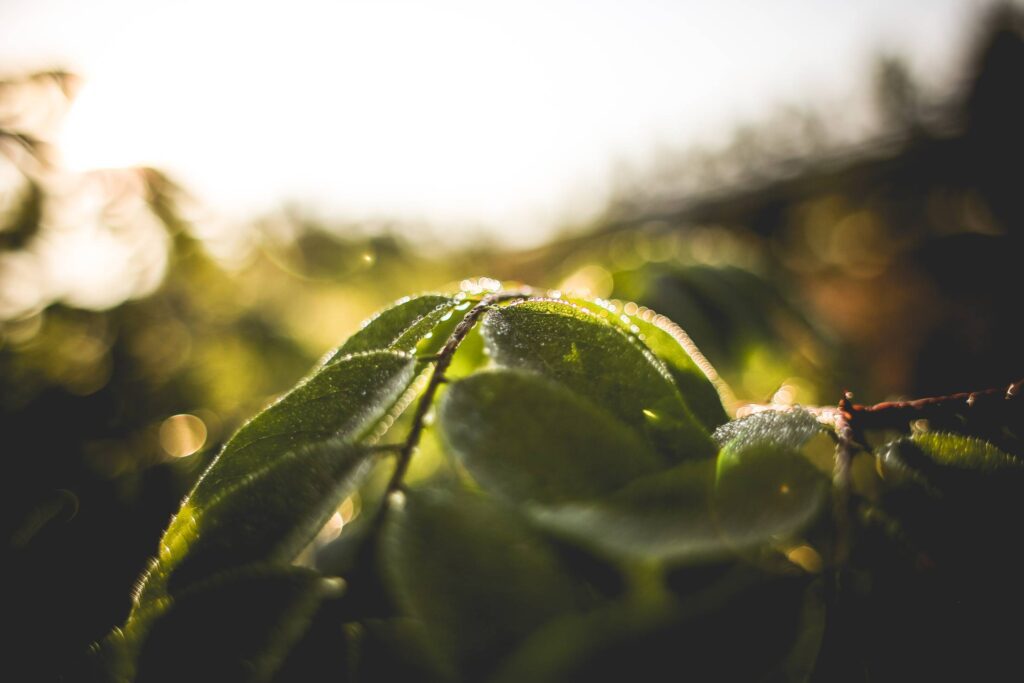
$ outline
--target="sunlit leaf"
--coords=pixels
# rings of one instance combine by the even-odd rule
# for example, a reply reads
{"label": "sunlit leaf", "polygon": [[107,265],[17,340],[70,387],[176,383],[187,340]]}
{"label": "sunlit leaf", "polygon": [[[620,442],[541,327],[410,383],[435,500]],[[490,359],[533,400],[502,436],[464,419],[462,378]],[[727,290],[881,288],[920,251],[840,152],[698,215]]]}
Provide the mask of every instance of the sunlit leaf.
{"label": "sunlit leaf", "polygon": [[578,608],[584,603],[578,585],[567,575],[550,549],[511,510],[472,493],[449,490],[411,490],[400,507],[391,511],[386,531],[384,569],[402,606],[423,622],[438,648],[449,656],[458,674],[468,680],[477,680],[505,653],[534,629],[556,615]]}
{"label": "sunlit leaf", "polygon": [[687,407],[673,381],[664,368],[642,344],[626,333],[589,312],[565,302],[547,301],[529,301],[491,311],[483,325],[484,340],[495,362],[503,366],[531,369],[563,384],[571,390],[590,399],[648,438],[666,456],[676,460],[705,457],[713,455],[714,447],[703,428]]}
{"label": "sunlit leaf", "polygon": [[412,298],[384,310],[368,321],[328,358],[328,363],[345,355],[366,351],[391,350],[411,353],[422,338],[460,303],[451,297],[433,294],[428,294]]}
{"label": "sunlit leaf", "polygon": [[613,311],[600,304],[582,301],[575,302],[609,322],[617,325],[629,333],[637,336],[665,367],[677,385],[684,401],[694,415],[706,429],[712,430],[726,422],[728,417],[716,389],[691,353],[695,348],[683,330],[663,316],[647,311],[648,315],[629,314],[618,310]]}
{"label": "sunlit leaf", "polygon": [[228,489],[224,498],[211,499],[202,508],[187,501],[178,513],[164,540],[159,559],[170,567],[167,588],[173,593],[192,582],[229,567],[257,561],[288,562],[310,541],[369,465],[371,452],[365,447],[333,440],[280,454],[274,462],[248,475],[244,484]]}
{"label": "sunlit leaf", "polygon": [[880,455],[883,465],[891,469],[907,468],[927,477],[940,477],[963,473],[973,473],[990,476],[998,476],[1004,473],[1018,476],[1024,473],[1024,461],[1006,453],[990,443],[981,439],[957,434],[927,432],[896,440],[881,449]]}
{"label": "sunlit leaf", "polygon": [[445,440],[453,453],[484,488],[498,492],[514,500],[551,502],[593,498],[606,494],[638,476],[664,467],[664,461],[639,434],[588,400],[537,374],[520,370],[498,370],[476,374],[452,384],[440,406],[440,424]]}
{"label": "sunlit leaf", "polygon": [[218,571],[258,561],[287,562],[305,546],[343,498],[372,453],[363,442],[400,399],[413,379],[415,359],[397,352],[374,352],[341,358],[326,365],[236,433],[183,504],[161,541],[160,554],[143,585],[129,629],[165,602],[165,595]]}
{"label": "sunlit leaf", "polygon": [[767,410],[734,420],[719,427],[713,434],[714,440],[721,446],[727,446],[733,450],[746,448],[754,445],[771,446],[792,449],[800,449],[815,436],[824,434],[823,426],[809,412],[802,410],[783,411]]}

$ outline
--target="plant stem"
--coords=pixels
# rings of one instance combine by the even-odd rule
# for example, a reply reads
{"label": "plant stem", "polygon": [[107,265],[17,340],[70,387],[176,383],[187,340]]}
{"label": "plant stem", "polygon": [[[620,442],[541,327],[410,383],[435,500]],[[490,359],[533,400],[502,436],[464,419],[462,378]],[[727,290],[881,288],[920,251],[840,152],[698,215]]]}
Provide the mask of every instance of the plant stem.
{"label": "plant stem", "polygon": [[880,429],[906,430],[909,423],[919,419],[950,417],[956,415],[969,417],[973,414],[980,417],[992,412],[1013,408],[1024,409],[1024,378],[1004,387],[903,401],[883,402],[870,405],[853,404],[848,393],[840,403],[839,408],[832,406],[808,406],[784,404],[748,404],[738,408],[736,416],[741,417],[768,410],[790,411],[799,409],[809,412],[823,423],[836,426],[838,433],[840,422],[850,425],[853,430],[851,434],[862,442],[860,436],[865,430]]}
{"label": "plant stem", "polygon": [[836,447],[833,479],[836,491],[835,502],[836,535],[835,554],[834,560],[837,568],[843,567],[851,545],[852,528],[850,506],[851,468],[854,457],[859,448],[865,447],[864,439],[849,410],[852,394],[847,393],[840,402],[837,410],[833,413],[836,442]]}
{"label": "plant stem", "polygon": [[483,296],[474,307],[469,310],[452,332],[445,344],[436,356],[429,358],[435,364],[428,383],[417,404],[411,429],[399,449],[395,469],[386,489],[385,508],[388,495],[402,489],[404,477],[423,432],[426,416],[430,409],[437,391],[441,384],[446,382],[445,373],[453,360],[455,352],[483,313],[494,305],[503,301],[526,298],[526,294],[518,292],[497,292]]}
{"label": "plant stem", "polygon": [[950,416],[955,415],[983,414],[988,411],[1006,409],[1012,406],[1024,406],[1024,401],[1019,400],[1024,392],[1024,378],[1004,387],[993,388],[971,392],[963,392],[944,396],[930,397],[907,401],[885,402],[872,405],[859,405],[849,404],[847,408],[851,422],[855,423],[859,429],[906,429],[906,425],[915,420]]}

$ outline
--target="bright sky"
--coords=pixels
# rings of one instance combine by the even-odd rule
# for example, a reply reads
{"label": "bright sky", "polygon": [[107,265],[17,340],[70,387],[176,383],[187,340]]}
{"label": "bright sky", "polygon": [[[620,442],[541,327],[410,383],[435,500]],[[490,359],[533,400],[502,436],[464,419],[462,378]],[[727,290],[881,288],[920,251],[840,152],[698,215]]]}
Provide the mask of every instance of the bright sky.
{"label": "bright sky", "polygon": [[614,160],[642,160],[657,144],[700,141],[775,104],[838,101],[862,90],[874,54],[883,49],[905,55],[918,74],[949,76],[981,2],[966,0],[673,1],[531,0],[457,2],[416,0],[313,1],[203,0],[0,0],[0,73],[63,65],[87,77],[61,139],[67,165],[77,168],[145,164],[170,170],[218,210],[238,214],[268,210],[287,200],[306,201],[328,216],[417,218],[454,229],[483,224],[518,243],[536,241],[561,219],[580,218],[600,204]]}

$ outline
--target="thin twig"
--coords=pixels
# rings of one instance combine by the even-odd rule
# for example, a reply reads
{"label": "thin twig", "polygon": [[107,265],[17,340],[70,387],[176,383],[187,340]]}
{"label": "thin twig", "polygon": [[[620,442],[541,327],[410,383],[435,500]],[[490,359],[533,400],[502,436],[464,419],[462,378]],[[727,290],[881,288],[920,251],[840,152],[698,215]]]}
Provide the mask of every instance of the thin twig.
{"label": "thin twig", "polygon": [[910,423],[916,420],[955,415],[984,415],[988,411],[1004,409],[1012,406],[1024,409],[1024,378],[1004,387],[903,401],[883,402],[870,405],[852,404],[850,395],[846,395],[838,408],[834,406],[814,406],[794,404],[749,404],[741,406],[736,413],[737,418],[765,411],[788,411],[801,410],[811,413],[822,424],[835,425],[840,418],[853,425],[859,435],[865,430],[882,429],[906,429]]}
{"label": "thin twig", "polygon": [[836,442],[837,440],[834,467],[836,532],[835,557],[836,566],[841,567],[845,562],[849,550],[852,532],[852,525],[850,515],[850,498],[852,463],[858,449],[865,447],[863,436],[853,414],[850,411],[852,394],[846,393],[833,414]]}
{"label": "thin twig", "polygon": [[435,365],[428,383],[418,402],[410,430],[399,451],[395,468],[386,490],[386,496],[402,489],[403,479],[411,461],[412,456],[420,440],[425,424],[425,418],[432,406],[435,395],[440,385],[446,382],[445,373],[453,360],[455,352],[482,314],[495,304],[507,300],[525,298],[525,294],[514,292],[499,292],[485,295],[459,322],[442,348],[431,360]]}
{"label": "thin twig", "polygon": [[[952,414],[965,415],[982,413],[992,409],[1003,409],[1009,406],[1009,401],[1019,400],[1024,392],[1024,378],[1008,386],[907,401],[885,402],[872,405],[860,405],[848,404],[847,410],[859,429],[905,429],[909,423],[919,419],[925,419],[948,416]],[[1024,405],[1023,400],[1013,405]]]}

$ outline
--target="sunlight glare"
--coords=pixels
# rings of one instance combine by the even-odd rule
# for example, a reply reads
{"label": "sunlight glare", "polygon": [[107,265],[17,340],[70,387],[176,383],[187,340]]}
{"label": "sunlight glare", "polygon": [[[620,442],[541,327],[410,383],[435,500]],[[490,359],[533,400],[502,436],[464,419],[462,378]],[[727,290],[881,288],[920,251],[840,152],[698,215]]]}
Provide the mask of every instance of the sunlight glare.
{"label": "sunlight glare", "polygon": [[[515,243],[537,241],[554,225],[586,220],[600,208],[616,180],[616,168],[648,157],[659,146],[719,139],[737,120],[824,85],[832,97],[848,100],[857,83],[833,75],[855,73],[854,61],[867,62],[872,46],[865,43],[883,19],[899,29],[888,31],[935,64],[935,50],[924,52],[925,29],[910,29],[914,8],[875,3],[862,11],[836,7],[809,12],[803,3],[784,1],[768,5],[648,3],[641,12],[622,4],[583,1],[474,3],[446,0],[424,3],[389,0],[374,3],[301,0],[285,5],[234,0],[164,4],[110,0],[95,13],[39,0],[16,37],[23,51],[48,39],[77,56],[86,82],[60,142],[66,162],[75,169],[144,164],[167,170],[220,210],[252,216],[291,201],[354,220],[397,219],[445,227],[437,236],[450,239],[484,227]],[[960,0],[944,0],[942,13],[931,11],[928,36],[948,35],[959,18]],[[80,22],[81,42],[67,49],[49,26]],[[31,24],[53,35],[32,39]]]}

